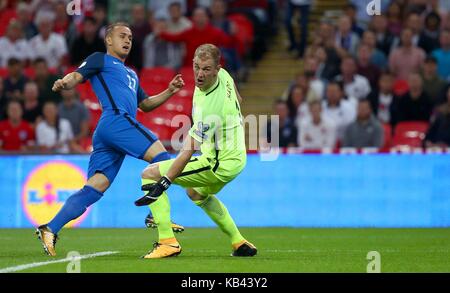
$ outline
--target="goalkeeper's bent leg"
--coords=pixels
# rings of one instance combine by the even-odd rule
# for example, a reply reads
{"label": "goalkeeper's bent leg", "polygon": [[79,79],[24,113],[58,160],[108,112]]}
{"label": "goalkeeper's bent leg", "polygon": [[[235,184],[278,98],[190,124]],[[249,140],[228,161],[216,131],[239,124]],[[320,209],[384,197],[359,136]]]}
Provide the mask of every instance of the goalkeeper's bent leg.
{"label": "goalkeeper's bent leg", "polygon": [[223,232],[229,236],[232,245],[240,242],[245,240],[239,231],[235,223],[224,204],[215,196],[215,195],[211,194],[200,200],[196,200],[191,198],[197,206],[201,207],[205,212],[219,227]]}
{"label": "goalkeeper's bent leg", "polygon": [[[149,205],[151,211],[158,229],[159,241],[171,238],[175,238],[172,228],[170,213],[170,204],[169,199],[166,192],[163,192],[159,199]],[[156,181],[151,179],[146,179],[142,178],[142,185],[156,183]]]}

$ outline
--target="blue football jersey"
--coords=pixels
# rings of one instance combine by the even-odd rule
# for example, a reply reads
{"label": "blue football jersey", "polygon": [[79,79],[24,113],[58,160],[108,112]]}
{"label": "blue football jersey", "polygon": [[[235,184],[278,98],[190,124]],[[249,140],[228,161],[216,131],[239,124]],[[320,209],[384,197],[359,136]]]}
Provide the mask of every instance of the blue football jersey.
{"label": "blue football jersey", "polygon": [[97,52],[90,55],[79,67],[76,71],[83,76],[83,82],[89,79],[102,107],[104,114],[108,113],[121,114],[128,113],[131,117],[136,117],[137,107],[141,101],[148,97],[139,84],[139,80],[137,75],[133,70],[129,68],[119,59],[110,55],[101,52]]}

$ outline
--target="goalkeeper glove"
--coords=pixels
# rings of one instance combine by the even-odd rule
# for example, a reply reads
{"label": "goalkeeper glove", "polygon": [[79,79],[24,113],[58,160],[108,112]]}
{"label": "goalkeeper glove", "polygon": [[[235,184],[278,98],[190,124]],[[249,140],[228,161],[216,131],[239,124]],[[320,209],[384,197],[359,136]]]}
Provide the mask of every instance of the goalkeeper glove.
{"label": "goalkeeper glove", "polygon": [[171,181],[165,176],[164,176],[156,183],[146,184],[141,187],[142,192],[143,191],[147,191],[147,193],[142,197],[135,201],[135,205],[137,206],[141,206],[148,205],[156,201],[162,193],[170,187],[171,183]]}

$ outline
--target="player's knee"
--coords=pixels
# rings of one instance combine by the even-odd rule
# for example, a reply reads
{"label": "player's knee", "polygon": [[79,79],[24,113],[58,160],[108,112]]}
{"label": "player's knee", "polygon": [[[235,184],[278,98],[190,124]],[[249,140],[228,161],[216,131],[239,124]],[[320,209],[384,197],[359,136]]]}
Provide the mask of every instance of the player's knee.
{"label": "player's knee", "polygon": [[141,175],[141,178],[145,179],[158,180],[162,177],[161,176],[159,172],[159,168],[157,164],[153,164],[144,169]]}
{"label": "player's knee", "polygon": [[186,188],[186,193],[191,200],[194,201],[198,201],[203,199],[204,197],[193,189],[192,188],[188,188],[187,190]]}
{"label": "player's knee", "polygon": [[110,184],[109,179],[102,173],[97,173],[91,177],[87,182],[87,186],[88,185],[101,192],[104,192],[109,188]]}

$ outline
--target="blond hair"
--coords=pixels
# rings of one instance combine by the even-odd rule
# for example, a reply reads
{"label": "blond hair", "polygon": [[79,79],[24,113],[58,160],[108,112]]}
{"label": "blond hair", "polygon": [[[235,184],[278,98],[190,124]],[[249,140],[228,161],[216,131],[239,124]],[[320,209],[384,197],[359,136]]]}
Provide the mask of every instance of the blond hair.
{"label": "blond hair", "polygon": [[220,63],[221,54],[219,48],[212,44],[204,44],[199,46],[196,50],[194,54],[194,59],[198,58],[202,60],[208,59],[212,59],[215,63],[217,65],[221,64]]}

